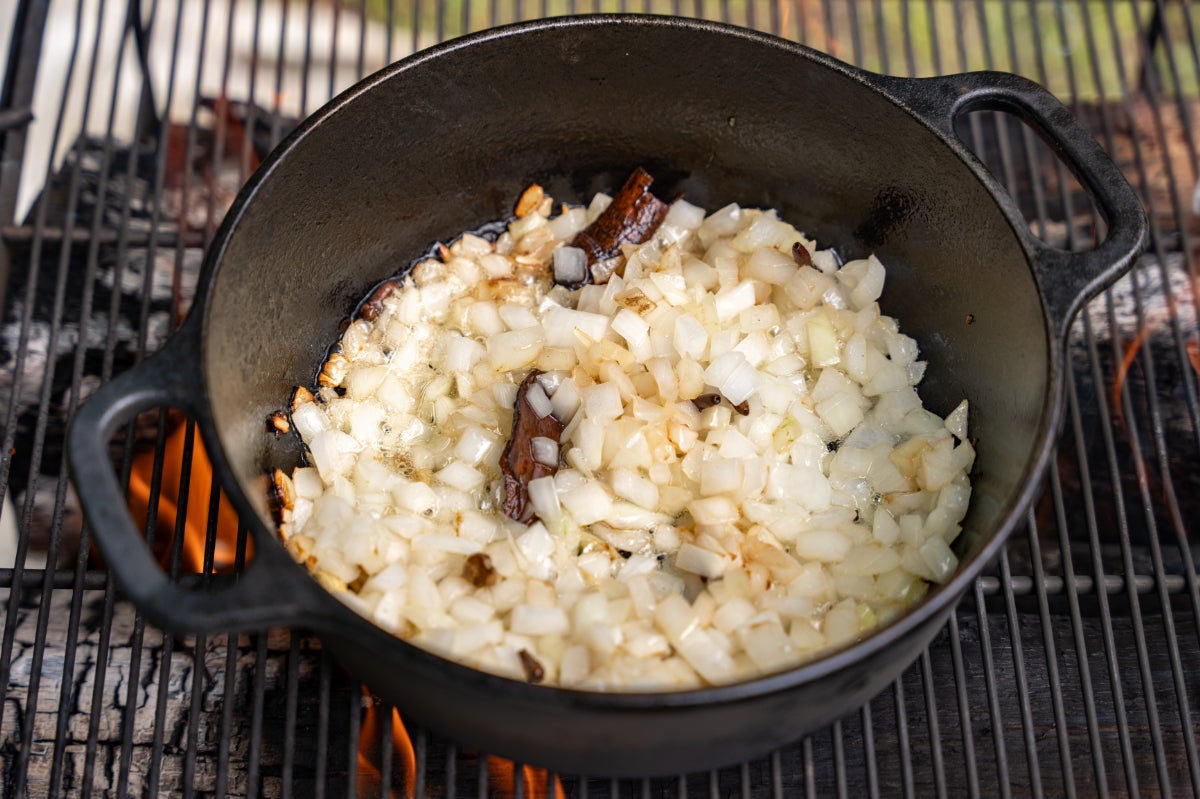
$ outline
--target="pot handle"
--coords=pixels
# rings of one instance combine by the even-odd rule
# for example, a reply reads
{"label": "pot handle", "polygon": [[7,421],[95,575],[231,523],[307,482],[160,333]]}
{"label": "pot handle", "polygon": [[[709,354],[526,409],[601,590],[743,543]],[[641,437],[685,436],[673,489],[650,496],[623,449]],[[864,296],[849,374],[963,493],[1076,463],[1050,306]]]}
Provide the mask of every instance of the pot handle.
{"label": "pot handle", "polygon": [[133,522],[112,466],[107,445],[117,428],[139,412],[161,406],[176,407],[195,414],[197,398],[202,394],[199,377],[194,373],[195,337],[186,325],[158,352],[101,387],[78,411],[68,433],[68,456],[75,487],[104,557],[122,589],[153,622],[172,632],[202,633],[262,629],[273,626],[291,626],[301,619],[311,621],[313,603],[305,600],[312,594],[288,579],[286,570],[271,563],[286,556],[279,547],[259,546],[248,569],[234,584],[211,592],[188,592],[172,582],[159,566]]}
{"label": "pot handle", "polygon": [[986,171],[980,171],[991,190],[1004,204],[1033,255],[1034,270],[1046,308],[1058,337],[1064,336],[1079,308],[1128,269],[1145,244],[1148,222],[1140,199],[1110,157],[1058,99],[1041,85],[1016,74],[997,72],[976,72],[920,79],[883,76],[875,83],[904,107],[965,150],[953,126],[962,115],[977,110],[998,110],[1012,113],[1031,126],[1066,165],[1094,201],[1107,227],[1107,235],[1092,251],[1070,252],[1046,245],[1033,235],[1006,191]]}

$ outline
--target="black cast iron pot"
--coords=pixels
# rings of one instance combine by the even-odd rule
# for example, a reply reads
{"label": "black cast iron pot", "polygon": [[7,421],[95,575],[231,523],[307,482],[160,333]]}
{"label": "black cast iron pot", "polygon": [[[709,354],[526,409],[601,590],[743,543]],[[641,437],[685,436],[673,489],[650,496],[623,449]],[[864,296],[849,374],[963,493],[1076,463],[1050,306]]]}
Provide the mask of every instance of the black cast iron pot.
{"label": "black cast iron pot", "polygon": [[[414,720],[483,750],[572,773],[647,775],[706,769],[756,756],[853,710],[894,680],[921,652],[1021,517],[1045,465],[1060,416],[1064,333],[1080,304],[1128,268],[1144,240],[1145,220],[1139,201],[1108,157],[1049,93],[1020,77],[991,72],[918,80],[876,76],[783,40],[716,24],[670,18],[601,16],[550,20],[489,31],[419,53],[370,77],[332,101],[284,140],[243,189],[209,250],[192,314],[162,352],[102,388],[80,411],[70,436],[70,467],[104,555],[125,591],[153,621],[177,633],[296,625],[314,630],[343,665]],[[365,621],[319,587],[277,542],[267,504],[265,469],[299,463],[299,441],[265,433],[267,414],[285,405],[293,385],[310,383],[346,317],[366,291],[439,241],[506,215],[523,187],[537,180],[557,199],[580,202],[600,190],[612,191],[636,164],[648,167],[665,196],[679,191],[710,211],[730,202],[779,208],[787,219],[850,259],[875,251],[890,268],[882,307],[918,340],[929,367],[920,393],[939,415],[967,396],[978,449],[971,506],[956,546],[962,569],[912,611],[859,643],[789,671],[734,685],[666,694],[600,694],[524,684],[474,671],[412,647]],[[223,485],[253,533],[255,559],[240,582],[213,593],[183,592],[159,570],[127,512],[105,446],[113,431],[136,411],[160,404],[182,407],[194,415]],[[1041,133],[1089,191],[1107,224],[1107,238],[1089,253],[1070,254],[1044,246],[1031,235],[1015,205],[954,134],[955,119],[984,107],[1017,113]]]}

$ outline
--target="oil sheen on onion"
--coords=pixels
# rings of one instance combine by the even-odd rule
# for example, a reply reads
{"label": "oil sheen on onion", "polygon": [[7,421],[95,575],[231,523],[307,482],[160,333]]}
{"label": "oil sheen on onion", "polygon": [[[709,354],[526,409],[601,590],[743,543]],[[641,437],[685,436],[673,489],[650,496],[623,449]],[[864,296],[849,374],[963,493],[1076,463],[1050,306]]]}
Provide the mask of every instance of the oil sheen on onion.
{"label": "oil sheen on onion", "polygon": [[[898,614],[958,567],[951,548],[967,508],[974,451],[968,439],[966,401],[943,418],[924,408],[916,390],[925,370],[914,341],[878,307],[886,269],[874,256],[842,264],[771,211],[727,206],[709,214],[683,200],[674,201],[649,241],[627,246],[607,282],[572,289],[554,284],[556,268],[578,283],[581,258],[565,249],[611,202],[598,194],[587,207],[558,208],[538,189],[494,243],[468,233],[370,300],[371,313],[349,325],[314,391],[298,390],[289,413],[312,464],[276,477],[285,546],[325,587],[374,623],[419,646],[472,666],[516,679],[595,690],[672,690],[732,682],[783,669],[855,640]],[[512,433],[517,388],[535,371],[534,413],[553,413],[562,431],[529,444],[544,473],[524,486],[532,513],[529,524],[505,516],[501,456]]]}

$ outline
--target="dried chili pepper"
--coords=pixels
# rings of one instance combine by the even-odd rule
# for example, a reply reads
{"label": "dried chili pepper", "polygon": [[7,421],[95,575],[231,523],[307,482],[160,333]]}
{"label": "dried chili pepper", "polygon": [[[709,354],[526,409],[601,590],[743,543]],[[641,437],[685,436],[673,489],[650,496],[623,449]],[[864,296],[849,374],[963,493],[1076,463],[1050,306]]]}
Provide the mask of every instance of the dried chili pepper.
{"label": "dried chili pepper", "polygon": [[529,502],[528,485],[532,480],[554,474],[558,467],[545,465],[533,457],[532,440],[537,437],[549,438],[558,443],[563,429],[563,424],[551,414],[540,417],[530,404],[527,395],[529,390],[534,386],[541,372],[535,369],[525,379],[519,388],[515,404],[512,434],[501,456],[500,464],[505,484],[504,513],[518,522],[528,523],[534,519],[533,509]]}
{"label": "dried chili pepper", "polygon": [[649,189],[654,179],[640,166],[628,178],[609,206],[586,228],[577,234],[571,245],[585,251],[588,268],[582,281],[561,284],[574,290],[593,281],[592,266],[622,255],[622,244],[640,245],[651,237],[666,216],[670,206],[654,196]]}

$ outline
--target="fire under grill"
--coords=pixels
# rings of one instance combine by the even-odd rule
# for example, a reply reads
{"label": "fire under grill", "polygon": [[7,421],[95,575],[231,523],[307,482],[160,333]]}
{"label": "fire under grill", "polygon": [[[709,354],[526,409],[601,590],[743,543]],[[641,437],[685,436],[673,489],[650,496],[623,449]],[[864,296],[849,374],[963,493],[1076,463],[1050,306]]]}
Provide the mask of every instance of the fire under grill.
{"label": "fire under grill", "polygon": [[[20,0],[0,13],[0,38],[8,44],[0,98],[0,436],[0,484],[10,501],[0,515],[0,796],[453,796],[687,797],[1200,795],[1200,590],[1195,561],[1200,555],[1200,326],[1197,321],[1200,137],[1200,14],[1191,2],[1107,0],[595,0],[476,0]],[[1071,330],[1066,422],[1040,497],[998,561],[978,582],[933,644],[896,684],[837,723],[763,759],[719,771],[643,781],[613,781],[553,773],[479,753],[406,723],[344,673],[303,630],[175,638],[148,624],[118,593],[98,556],[65,475],[64,432],[81,398],[158,347],[187,311],[205,246],[238,189],[266,153],[302,118],[363,75],[443,39],[516,20],[593,11],[642,11],[718,19],[783,35],[872,70],[911,76],[994,68],[1025,74],[1061,96],[1107,149],[1143,197],[1151,225],[1151,244],[1130,275],[1088,305]],[[249,559],[245,531],[215,490],[191,422],[169,408],[134,419],[112,445],[113,461],[162,566],[181,582],[199,589],[236,578]],[[1098,221],[1086,196],[1033,132],[1011,117],[986,111],[964,119],[961,134],[1019,202],[1035,231],[1048,243],[1079,251],[1093,245]]]}

